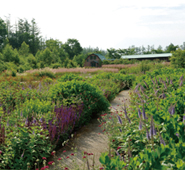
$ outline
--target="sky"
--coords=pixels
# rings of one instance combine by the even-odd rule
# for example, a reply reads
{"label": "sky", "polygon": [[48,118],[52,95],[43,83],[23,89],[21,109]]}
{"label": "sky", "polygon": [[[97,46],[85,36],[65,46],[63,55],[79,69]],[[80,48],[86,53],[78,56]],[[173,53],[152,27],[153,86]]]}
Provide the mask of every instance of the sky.
{"label": "sky", "polygon": [[27,19],[31,24],[31,19],[34,18],[40,30],[42,37],[49,39],[51,38],[60,40],[63,44],[70,38],[78,39],[82,47],[92,47],[94,48],[99,47],[99,49],[105,50],[110,48],[123,49],[133,45],[137,47],[142,46],[154,45],[155,50],[160,45],[164,48],[171,43],[175,45],[182,45],[185,40],[185,0],[157,0],[153,1],[145,0],[7,0],[1,1],[0,17],[5,20],[10,14],[11,25],[13,25],[20,19]]}

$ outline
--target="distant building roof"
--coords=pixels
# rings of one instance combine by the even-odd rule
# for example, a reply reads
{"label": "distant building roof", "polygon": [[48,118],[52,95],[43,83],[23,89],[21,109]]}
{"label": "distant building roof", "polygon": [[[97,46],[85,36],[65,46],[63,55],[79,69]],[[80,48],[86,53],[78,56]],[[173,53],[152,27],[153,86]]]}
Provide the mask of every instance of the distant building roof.
{"label": "distant building roof", "polygon": [[96,55],[102,60],[106,60],[106,59],[103,55],[94,53]]}
{"label": "distant building roof", "polygon": [[170,53],[163,53],[161,54],[151,54],[137,55],[125,55],[120,57],[123,59],[132,59],[147,58],[151,58],[166,57],[170,57],[173,55]]}

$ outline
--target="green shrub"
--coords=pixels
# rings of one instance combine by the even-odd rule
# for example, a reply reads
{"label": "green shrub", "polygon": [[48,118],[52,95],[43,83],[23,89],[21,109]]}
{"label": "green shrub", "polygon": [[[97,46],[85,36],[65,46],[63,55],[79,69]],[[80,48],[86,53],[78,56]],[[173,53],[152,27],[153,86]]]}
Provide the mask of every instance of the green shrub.
{"label": "green shrub", "polygon": [[61,65],[60,63],[55,63],[51,65],[51,68],[56,69],[62,66]]}
{"label": "green shrub", "polygon": [[60,77],[57,81],[59,82],[63,82],[75,80],[84,80],[84,78],[83,78],[77,74],[69,73],[66,74]]}
{"label": "green shrub", "polygon": [[33,170],[34,163],[35,163],[37,159],[40,159],[38,163],[42,163],[41,157],[49,157],[53,147],[52,146],[49,141],[49,137],[45,137],[49,134],[48,132],[43,130],[41,126],[36,126],[28,127],[22,126],[20,123],[20,125],[13,129],[13,131],[9,132],[7,135],[7,142],[6,140],[7,145],[3,146],[1,144],[0,149],[0,150],[4,153],[0,155],[1,160],[4,161],[4,164],[0,164],[0,168],[5,170],[8,166],[11,169],[27,169],[28,165],[27,163],[29,163]]}
{"label": "green shrub", "polygon": [[172,57],[170,57],[170,61],[172,66],[176,68],[185,68],[185,50],[177,49],[179,50],[177,50],[173,52],[172,53]]}
{"label": "green shrub", "polygon": [[24,72],[24,68],[21,64],[21,66],[19,66],[18,71],[19,73],[23,73]]}
{"label": "green shrub", "polygon": [[108,109],[109,105],[109,103],[103,95],[103,93],[94,86],[86,82],[80,81],[71,80],[73,81],[61,82],[60,82],[56,84],[52,87],[49,89],[51,98],[56,105],[66,105],[68,106],[72,104],[79,104],[83,103],[84,105],[84,112],[79,121],[79,124],[87,124],[90,120],[92,116],[92,114],[96,114],[102,111],[104,111]]}
{"label": "green shrub", "polygon": [[55,74],[53,72],[49,71],[40,71],[38,72],[39,71],[33,73],[33,75],[37,76],[38,75],[40,77],[44,77],[45,76],[53,79],[56,78]]}
{"label": "green shrub", "polygon": [[12,70],[12,75],[11,73],[12,77],[16,77],[16,71],[14,70]]}

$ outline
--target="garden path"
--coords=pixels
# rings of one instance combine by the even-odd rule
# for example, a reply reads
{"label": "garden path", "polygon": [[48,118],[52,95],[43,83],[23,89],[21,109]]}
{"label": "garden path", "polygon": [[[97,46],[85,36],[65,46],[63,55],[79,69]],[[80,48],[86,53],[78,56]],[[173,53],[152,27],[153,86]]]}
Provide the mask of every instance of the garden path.
{"label": "garden path", "polygon": [[[75,168],[75,166],[72,161],[72,157],[76,159],[76,163],[79,165],[83,164],[83,158],[82,154],[85,150],[88,153],[93,153],[95,156],[95,167],[100,167],[101,163],[99,162],[99,158],[102,152],[104,152],[108,151],[109,146],[109,142],[108,135],[104,132],[102,132],[102,128],[97,125],[100,125],[99,121],[95,118],[94,117],[89,124],[83,127],[75,134],[73,138],[72,137],[68,143],[68,146],[65,146],[56,152],[56,157],[51,157],[46,161],[54,161],[55,163],[56,168],[57,166],[59,161],[57,161],[58,158],[62,158],[64,160],[59,163],[64,162],[66,166],[64,167],[68,167],[70,170]],[[115,108],[119,110],[119,106],[123,106],[123,102],[125,102],[128,107],[129,103],[129,90],[125,90],[121,92],[120,92],[112,102],[111,100],[111,106]],[[71,156],[71,153],[74,153],[74,150],[71,149],[71,147],[77,147],[77,156]],[[50,165],[49,170],[54,170],[54,165]],[[90,165],[93,165],[92,160],[88,160]],[[85,169],[87,169],[87,162],[85,165]],[[87,157],[93,158],[93,156],[89,156]],[[110,110],[114,111],[114,109],[113,108]],[[69,156],[69,158],[68,159],[65,157]],[[64,149],[66,152],[63,153]],[[75,144],[74,145],[74,146],[71,145]],[[79,168],[82,169],[84,168]]]}

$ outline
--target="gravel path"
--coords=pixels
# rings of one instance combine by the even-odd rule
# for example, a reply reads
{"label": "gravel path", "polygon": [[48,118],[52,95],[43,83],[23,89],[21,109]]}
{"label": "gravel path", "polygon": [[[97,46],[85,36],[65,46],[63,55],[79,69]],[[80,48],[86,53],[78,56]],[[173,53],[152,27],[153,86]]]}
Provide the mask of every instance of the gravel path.
{"label": "gravel path", "polygon": [[[56,158],[52,157],[47,160],[47,162],[50,161],[55,161],[55,166],[57,165],[59,161],[57,161],[58,158],[62,158],[66,166],[64,167],[68,167],[70,170],[75,168],[76,166],[72,163],[72,158],[76,158],[76,161],[78,165],[84,164],[83,163],[82,153],[85,151],[88,153],[93,153],[94,156],[95,154],[95,167],[100,167],[101,163],[99,162],[99,158],[102,152],[104,152],[108,151],[109,146],[109,142],[108,137],[104,132],[103,133],[101,127],[98,127],[100,124],[97,119],[92,119],[90,123],[87,125],[81,128],[68,143],[68,146],[65,146],[56,152]],[[124,101],[128,107],[129,103],[129,90],[124,90],[117,95],[115,99],[111,102],[111,106],[115,108],[119,110],[120,106],[123,106]],[[71,149],[72,146],[73,148],[77,147],[77,156],[71,156],[71,153],[74,153],[74,150]],[[54,165],[51,165],[49,169],[52,170],[54,169]],[[87,159],[89,160],[89,164],[91,165],[93,164],[92,160]],[[93,158],[93,156],[89,156],[87,157]],[[83,169],[81,165],[80,170]],[[114,109],[113,108],[110,110],[114,111]],[[62,152],[65,150],[67,152]],[[87,166],[87,163],[84,165]],[[69,158],[65,157],[69,156]],[[60,160],[60,164],[61,166],[61,162]],[[85,169],[87,169],[86,166]]]}

